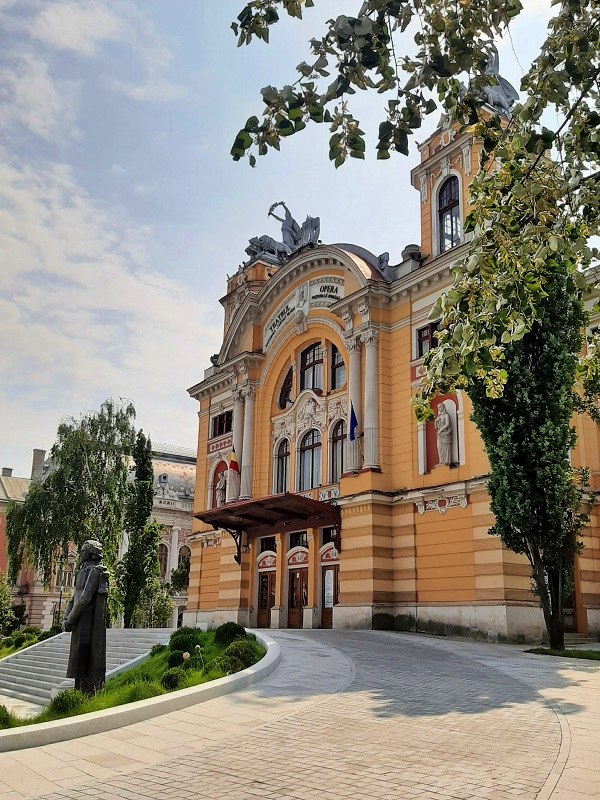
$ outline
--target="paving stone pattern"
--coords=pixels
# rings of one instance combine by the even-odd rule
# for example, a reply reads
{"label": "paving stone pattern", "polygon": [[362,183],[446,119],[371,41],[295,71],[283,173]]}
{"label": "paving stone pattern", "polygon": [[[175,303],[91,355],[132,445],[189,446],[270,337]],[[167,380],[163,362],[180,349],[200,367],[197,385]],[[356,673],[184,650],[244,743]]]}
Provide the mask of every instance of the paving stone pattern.
{"label": "paving stone pattern", "polygon": [[[295,634],[273,631],[283,650],[282,664],[268,679],[242,692],[113,732],[41,749],[46,757],[57,758],[66,751],[96,765],[97,781],[82,784],[81,777],[52,775],[56,786],[62,779],[63,790],[45,795],[46,800],[93,798],[99,800],[157,798],[163,800],[195,798],[242,800],[261,797],[282,800],[340,799],[367,800],[535,800],[557,760],[561,743],[561,726],[555,712],[530,683],[521,679],[513,661],[532,659],[505,648],[473,647],[468,643],[443,643],[424,637],[373,632],[319,631]],[[14,784],[0,800],[22,797]],[[0,758],[0,782],[4,779]]]}

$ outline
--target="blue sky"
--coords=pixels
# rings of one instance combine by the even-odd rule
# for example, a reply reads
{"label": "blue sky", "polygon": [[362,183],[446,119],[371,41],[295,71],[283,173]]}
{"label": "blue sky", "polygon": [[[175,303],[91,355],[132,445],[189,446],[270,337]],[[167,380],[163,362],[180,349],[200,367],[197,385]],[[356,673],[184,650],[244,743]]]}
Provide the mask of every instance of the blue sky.
{"label": "blue sky", "polygon": [[[235,134],[249,115],[260,112],[259,89],[269,83],[280,85],[294,79],[294,66],[308,56],[307,42],[331,15],[356,12],[361,0],[320,0],[301,23],[287,18],[272,31],[272,42],[238,49],[230,27],[244,0],[0,0],[0,317],[3,343],[0,349],[0,463],[27,477],[34,447],[50,448],[60,418],[96,408],[108,396],[132,399],[138,411],[138,423],[156,441],[195,447],[198,409],[185,390],[201,379],[211,354],[219,350],[226,275],[236,272],[249,237],[265,233],[278,237],[278,226],[266,213],[272,202],[285,199],[295,217],[321,216],[321,238],[326,242],[353,241],[378,253],[389,249],[393,264],[406,244],[418,240],[418,197],[408,180],[416,155],[377,163],[373,153],[336,171],[327,159],[327,129],[315,127],[285,142],[281,152],[260,160],[256,169],[230,161],[229,150]],[[550,0],[524,0],[526,11],[501,49],[501,73],[517,85],[543,36]],[[355,105],[367,133],[375,130],[381,118],[382,97],[358,97]]]}

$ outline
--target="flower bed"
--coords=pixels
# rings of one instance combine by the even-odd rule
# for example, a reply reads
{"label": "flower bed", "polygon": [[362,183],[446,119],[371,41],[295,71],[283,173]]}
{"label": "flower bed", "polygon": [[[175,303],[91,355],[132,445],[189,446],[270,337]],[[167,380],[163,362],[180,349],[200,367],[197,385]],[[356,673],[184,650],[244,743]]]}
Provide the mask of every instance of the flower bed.
{"label": "flower bed", "polygon": [[139,666],[108,680],[104,688],[93,697],[89,698],[73,689],[58,693],[45,710],[28,719],[19,719],[0,704],[0,730],[8,728],[55,720],[110,708],[164,694],[175,690],[192,687],[242,670],[257,662],[265,653],[264,648],[240,626],[233,623],[226,623],[214,631],[202,632],[196,629],[182,628],[173,633],[168,645],[155,645],[148,660]]}

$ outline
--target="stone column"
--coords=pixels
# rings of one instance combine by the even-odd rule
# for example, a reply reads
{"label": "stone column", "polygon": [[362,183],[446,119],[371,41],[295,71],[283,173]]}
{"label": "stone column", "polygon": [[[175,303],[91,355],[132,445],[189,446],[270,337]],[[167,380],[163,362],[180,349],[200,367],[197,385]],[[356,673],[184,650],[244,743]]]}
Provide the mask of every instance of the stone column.
{"label": "stone column", "polygon": [[361,337],[365,345],[365,390],[364,413],[364,468],[379,468],[379,386],[378,363],[378,332],[370,327]]}
{"label": "stone column", "polygon": [[285,627],[286,621],[284,612],[285,594],[285,589],[284,580],[287,571],[286,566],[286,554],[285,549],[286,535],[279,533],[275,535],[276,543],[276,554],[277,558],[276,565],[275,594],[275,604],[271,610],[271,617],[270,624],[271,628],[280,628]]}
{"label": "stone column", "polygon": [[[171,543],[168,567],[167,572],[167,580],[169,581],[172,570],[176,569],[178,565],[179,541],[179,536],[180,528],[174,525],[171,529]],[[178,606],[174,604],[173,609],[170,627],[177,628],[178,616]]]}
{"label": "stone column", "polygon": [[[362,418],[361,407],[361,344],[359,335],[348,335],[345,340],[349,355],[349,391],[348,414],[348,437],[350,436],[351,411],[352,407],[358,423],[355,434],[361,430],[361,422]],[[352,441],[348,438],[348,463],[345,471],[359,471],[362,467],[362,459],[358,437]]]}
{"label": "stone column", "polygon": [[308,571],[307,604],[303,611],[303,629],[309,629],[318,627],[318,608],[319,604],[317,594],[318,590],[319,530],[314,528],[307,531],[307,537],[309,554]]}
{"label": "stone column", "polygon": [[248,387],[246,391],[244,413],[243,434],[240,499],[251,499],[252,493],[253,458],[254,422],[254,387]]}

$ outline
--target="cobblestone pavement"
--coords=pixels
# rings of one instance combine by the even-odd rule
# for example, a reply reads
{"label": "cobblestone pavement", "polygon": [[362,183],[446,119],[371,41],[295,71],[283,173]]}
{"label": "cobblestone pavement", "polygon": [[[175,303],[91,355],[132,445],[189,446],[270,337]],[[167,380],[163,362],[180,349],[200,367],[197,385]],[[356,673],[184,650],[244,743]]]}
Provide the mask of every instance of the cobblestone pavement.
{"label": "cobblestone pavement", "polygon": [[264,681],[240,692],[115,731],[41,748],[0,755],[0,800],[43,796],[46,800],[178,798],[309,800],[313,798],[328,800],[510,800],[583,800],[600,795],[600,663],[537,657],[509,647],[386,632],[318,631],[296,632],[271,631],[282,648],[282,664]]}

